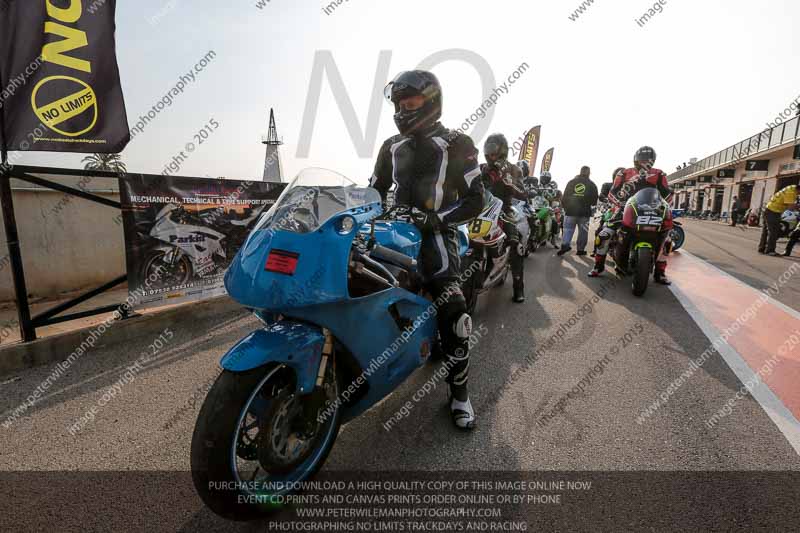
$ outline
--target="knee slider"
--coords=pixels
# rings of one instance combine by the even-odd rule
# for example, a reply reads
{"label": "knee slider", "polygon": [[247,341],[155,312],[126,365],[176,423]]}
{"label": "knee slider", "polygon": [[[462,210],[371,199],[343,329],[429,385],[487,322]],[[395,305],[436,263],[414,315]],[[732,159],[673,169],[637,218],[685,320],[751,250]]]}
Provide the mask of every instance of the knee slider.
{"label": "knee slider", "polygon": [[454,334],[460,339],[467,339],[473,334],[472,320],[469,314],[465,313],[462,313],[453,324]]}

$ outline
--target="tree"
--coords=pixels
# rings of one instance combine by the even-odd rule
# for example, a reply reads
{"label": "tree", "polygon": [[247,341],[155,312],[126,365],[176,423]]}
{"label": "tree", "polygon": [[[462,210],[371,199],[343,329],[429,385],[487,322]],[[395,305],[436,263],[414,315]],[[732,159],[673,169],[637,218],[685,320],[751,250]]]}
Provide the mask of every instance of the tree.
{"label": "tree", "polygon": [[119,153],[104,154],[96,153],[83,158],[82,162],[85,170],[92,170],[107,171],[121,173],[126,173],[127,171],[125,163],[123,162]]}

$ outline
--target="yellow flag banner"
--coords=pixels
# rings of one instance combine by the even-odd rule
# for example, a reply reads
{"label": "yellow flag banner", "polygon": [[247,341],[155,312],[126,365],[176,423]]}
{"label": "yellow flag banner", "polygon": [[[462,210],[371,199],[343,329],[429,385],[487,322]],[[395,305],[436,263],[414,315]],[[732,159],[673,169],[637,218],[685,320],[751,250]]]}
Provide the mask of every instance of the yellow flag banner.
{"label": "yellow flag banner", "polygon": [[551,169],[554,152],[554,148],[550,148],[543,157],[542,164],[542,171],[545,172],[545,171],[549,172]]}
{"label": "yellow flag banner", "polygon": [[531,176],[535,175],[535,167],[537,162],[539,146],[540,142],[541,126],[536,126],[527,132],[524,140],[520,155],[520,161],[527,161],[530,168],[530,174]]}

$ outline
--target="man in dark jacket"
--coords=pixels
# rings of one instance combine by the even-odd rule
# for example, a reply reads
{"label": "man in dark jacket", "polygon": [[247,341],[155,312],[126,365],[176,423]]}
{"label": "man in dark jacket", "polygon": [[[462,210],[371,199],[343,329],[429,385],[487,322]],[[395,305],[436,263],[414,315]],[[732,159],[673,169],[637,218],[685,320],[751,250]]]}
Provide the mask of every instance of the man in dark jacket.
{"label": "man in dark jacket", "polygon": [[734,196],[730,214],[730,221],[731,219],[730,225],[735,227],[737,223],[739,215],[739,212],[741,208],[741,204],[737,196]]}
{"label": "man in dark jacket", "polygon": [[569,182],[564,189],[563,198],[563,204],[565,212],[564,232],[561,250],[557,254],[562,256],[571,250],[571,243],[576,227],[578,227],[577,255],[582,256],[587,254],[586,249],[588,238],[589,223],[593,208],[598,202],[598,193],[596,185],[590,179],[590,167],[583,166],[579,175]]}

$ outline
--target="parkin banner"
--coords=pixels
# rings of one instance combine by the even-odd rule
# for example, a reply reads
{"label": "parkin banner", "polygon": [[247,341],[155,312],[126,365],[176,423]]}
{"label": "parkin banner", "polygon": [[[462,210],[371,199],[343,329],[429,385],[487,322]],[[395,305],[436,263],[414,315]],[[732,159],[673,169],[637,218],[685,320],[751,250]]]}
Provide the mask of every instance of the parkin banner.
{"label": "parkin banner", "polygon": [[273,205],[286,185],[253,181],[164,176],[130,175],[120,180],[129,293],[137,309],[208,298],[225,294],[223,276],[234,256],[261,215]]}
{"label": "parkin banner", "polygon": [[535,168],[537,163],[540,140],[541,126],[537,126],[529,130],[527,134],[526,134],[520,154],[520,161],[527,161],[530,169],[530,175],[535,176]]}
{"label": "parkin banner", "polygon": [[1,0],[0,14],[0,111],[3,115],[1,138],[8,150],[107,153],[121,152],[129,140],[129,132],[115,49],[115,0],[90,3],[78,0]]}

